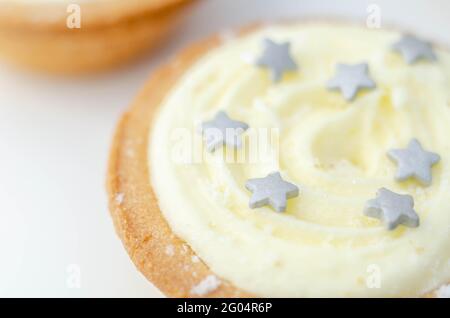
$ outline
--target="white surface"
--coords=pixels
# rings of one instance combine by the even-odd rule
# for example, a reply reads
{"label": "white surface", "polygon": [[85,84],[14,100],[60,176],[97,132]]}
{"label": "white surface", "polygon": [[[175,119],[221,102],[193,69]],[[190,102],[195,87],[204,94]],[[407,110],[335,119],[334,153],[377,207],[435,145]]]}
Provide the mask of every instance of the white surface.
{"label": "white surface", "polygon": [[[365,22],[368,4],[375,3],[380,7],[382,26],[396,25],[450,46],[450,0],[398,1],[381,0],[375,1],[353,0],[206,0],[197,6],[181,28],[182,32],[173,37],[155,58],[141,61],[125,69],[89,78],[67,79],[20,73],[5,66],[0,68],[0,296],[111,297],[144,297],[161,296],[159,292],[137,272],[115,234],[108,214],[104,182],[110,141],[119,116],[145,81],[152,69],[191,41],[221,30],[255,21],[275,20],[282,17],[315,16],[337,16],[358,17]],[[74,286],[78,268],[80,287]]]}

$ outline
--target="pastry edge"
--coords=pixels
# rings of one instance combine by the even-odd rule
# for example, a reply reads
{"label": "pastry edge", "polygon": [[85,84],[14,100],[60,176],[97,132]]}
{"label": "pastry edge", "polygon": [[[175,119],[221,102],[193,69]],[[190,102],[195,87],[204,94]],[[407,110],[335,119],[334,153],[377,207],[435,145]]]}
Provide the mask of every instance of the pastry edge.
{"label": "pastry edge", "polygon": [[[172,231],[159,208],[156,196],[151,187],[148,163],[148,146],[151,126],[158,110],[158,106],[170,89],[189,67],[195,63],[202,55],[221,44],[220,34],[189,46],[180,52],[166,64],[154,71],[138,96],[127,111],[122,116],[117,126],[110,153],[107,177],[107,188],[110,212],[117,233],[135,265],[144,276],[167,296],[172,297],[210,297],[214,298],[251,297],[261,297],[245,291],[219,277],[202,262],[193,263],[191,258],[197,256],[190,246]],[[210,275],[218,277],[221,283],[217,288],[201,295],[192,295],[191,290]],[[263,24],[254,24],[240,29],[237,34],[244,34],[263,26]],[[435,298],[440,287],[421,296],[427,298]],[[168,255],[165,250],[169,246],[173,247],[174,255]],[[117,195],[122,196],[121,203],[117,202]],[[188,265],[190,273],[183,273]],[[191,273],[198,273],[195,278]]]}
{"label": "pastry edge", "polygon": [[[149,184],[150,179],[147,158],[149,130],[158,105],[175,82],[196,59],[219,42],[217,36],[199,44],[192,46],[185,50],[172,61],[156,70],[129,110],[122,117],[117,127],[110,154],[107,181],[110,213],[116,230],[133,262],[143,275],[169,297],[250,297],[254,296],[234,286],[230,283],[220,278],[220,286],[202,294],[196,294],[191,292],[193,288],[199,284],[210,275],[216,276],[201,260],[197,262],[192,261],[196,255],[188,245],[173,233],[158,207],[157,199]],[[169,246],[174,253],[166,253]]]}

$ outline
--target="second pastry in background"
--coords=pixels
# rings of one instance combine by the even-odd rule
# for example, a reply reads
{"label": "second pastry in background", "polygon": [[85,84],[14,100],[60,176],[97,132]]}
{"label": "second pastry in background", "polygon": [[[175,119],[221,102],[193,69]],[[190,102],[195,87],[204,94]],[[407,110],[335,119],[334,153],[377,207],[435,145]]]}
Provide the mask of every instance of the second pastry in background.
{"label": "second pastry in background", "polygon": [[72,1],[64,0],[48,2],[40,1],[35,2],[6,0],[0,0],[0,57],[5,61],[21,68],[50,73],[74,74],[87,73],[109,69],[127,62],[143,53],[151,50],[160,44],[169,33],[174,30],[186,9],[196,0],[133,0],[129,1],[107,0]]}

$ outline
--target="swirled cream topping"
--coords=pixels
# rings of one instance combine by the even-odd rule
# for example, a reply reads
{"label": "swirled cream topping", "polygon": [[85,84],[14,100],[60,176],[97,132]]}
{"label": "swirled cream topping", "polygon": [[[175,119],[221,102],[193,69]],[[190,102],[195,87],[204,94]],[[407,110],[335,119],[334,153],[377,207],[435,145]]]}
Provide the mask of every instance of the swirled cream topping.
{"label": "swirled cream topping", "polygon": [[[389,47],[401,37],[400,33],[329,24],[292,24],[262,28],[249,34],[228,40],[199,59],[172,88],[161,106],[151,133],[149,152],[151,179],[161,210],[174,232],[188,243],[214,273],[245,291],[263,296],[416,296],[450,282],[450,166],[450,54],[436,48],[437,62],[424,61],[410,65]],[[382,187],[413,196],[421,225],[417,228],[400,227],[388,232],[381,221],[363,215],[364,204]],[[442,160],[432,168],[433,184],[427,188],[413,180],[398,182],[394,180],[396,165],[385,155],[389,149],[405,147],[412,138],[417,138],[426,149],[440,154]],[[279,170],[283,177],[300,188],[300,195],[289,200],[285,213],[278,213],[269,207],[249,209],[250,192],[244,188],[246,180],[265,176]],[[243,134],[245,146],[238,150],[207,152],[197,131],[199,123],[211,119],[220,110],[251,127]],[[368,63],[371,76],[377,85],[376,89],[359,92],[354,102],[347,102],[340,93],[327,90],[326,83],[334,75],[336,63]],[[286,73],[280,83],[273,83],[267,70],[255,66],[254,61],[261,54],[263,38],[291,42],[291,53],[299,67],[299,71]],[[269,151],[253,160],[229,160],[228,154],[250,153],[257,136],[266,130],[276,137],[263,139]],[[178,160],[179,154],[185,152],[187,143],[191,160]]]}

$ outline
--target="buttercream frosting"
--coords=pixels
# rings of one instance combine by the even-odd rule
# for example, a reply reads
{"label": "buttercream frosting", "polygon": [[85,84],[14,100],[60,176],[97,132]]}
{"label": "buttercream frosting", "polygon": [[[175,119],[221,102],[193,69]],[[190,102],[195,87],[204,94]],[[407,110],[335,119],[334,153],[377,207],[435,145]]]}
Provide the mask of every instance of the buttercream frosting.
{"label": "buttercream frosting", "polygon": [[[222,44],[211,50],[192,65],[171,89],[160,107],[152,128],[149,149],[149,163],[152,185],[157,197],[161,211],[175,233],[186,241],[215,274],[248,292],[263,296],[416,296],[450,282],[450,186],[449,182],[450,134],[450,53],[436,48],[438,60],[434,62],[423,61],[410,66],[390,46],[402,35],[396,31],[374,30],[348,25],[311,23],[267,26],[245,35],[227,38]],[[265,159],[229,162],[220,151],[210,153],[202,148],[201,135],[197,133],[198,124],[211,118],[220,110],[226,111],[232,118],[248,123],[250,128],[243,136],[249,140],[237,153],[247,151],[254,135],[268,128],[277,137],[268,139],[269,152]],[[421,225],[417,228],[400,227],[388,232],[379,220],[367,217],[362,212],[366,201],[374,197],[378,189],[382,187],[413,196]],[[413,180],[398,183],[394,178],[396,167],[386,154],[389,149],[405,147],[412,138],[417,138],[426,149],[440,154],[442,160],[433,169],[433,184],[425,187]],[[246,180],[265,176],[273,171],[281,171],[283,177],[301,188],[299,196],[289,200],[286,212],[278,213],[269,207],[249,209],[250,194],[245,188]],[[356,63],[367,62],[378,88],[359,93],[353,102],[347,102],[338,92],[326,90],[326,83],[333,75],[337,63]],[[253,64],[262,50],[262,42],[266,37],[276,41],[291,41],[291,53],[299,67],[299,71],[286,73],[279,83],[272,83],[269,72]],[[192,146],[192,153],[202,153],[202,160],[180,161],[175,158],[181,141]]]}

